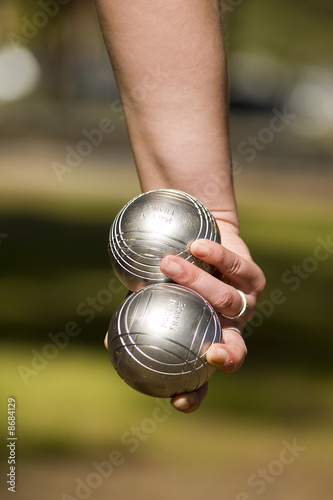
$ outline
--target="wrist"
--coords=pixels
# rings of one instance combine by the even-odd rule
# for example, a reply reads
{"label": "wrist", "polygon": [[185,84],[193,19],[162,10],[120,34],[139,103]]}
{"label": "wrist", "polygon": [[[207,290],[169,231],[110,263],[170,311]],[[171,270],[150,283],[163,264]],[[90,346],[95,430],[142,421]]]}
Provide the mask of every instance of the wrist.
{"label": "wrist", "polygon": [[229,214],[228,220],[234,224],[237,219],[237,214],[232,177],[230,148],[227,131],[216,126],[214,134],[206,134],[199,126],[187,124],[182,127],[159,123],[155,123],[150,119],[148,124],[141,116],[131,115],[127,120],[134,159],[143,192],[159,188],[176,189],[187,192],[196,197],[211,210]]}

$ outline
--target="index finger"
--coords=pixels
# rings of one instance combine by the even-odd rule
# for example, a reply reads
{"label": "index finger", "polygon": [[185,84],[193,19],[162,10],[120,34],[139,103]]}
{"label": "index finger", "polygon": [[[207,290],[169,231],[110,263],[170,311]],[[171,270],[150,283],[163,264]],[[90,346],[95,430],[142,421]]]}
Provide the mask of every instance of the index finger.
{"label": "index finger", "polygon": [[203,261],[213,265],[222,275],[231,281],[246,293],[257,292],[259,295],[263,291],[265,284],[264,274],[256,264],[233,252],[220,244],[209,240],[200,239],[193,242],[190,248],[191,253]]}

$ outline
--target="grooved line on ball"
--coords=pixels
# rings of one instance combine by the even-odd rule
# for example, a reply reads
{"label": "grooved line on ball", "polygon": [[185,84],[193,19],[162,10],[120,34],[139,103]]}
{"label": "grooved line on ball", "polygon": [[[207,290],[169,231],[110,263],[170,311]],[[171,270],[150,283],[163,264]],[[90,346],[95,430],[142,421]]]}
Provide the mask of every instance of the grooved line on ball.
{"label": "grooved line on ball", "polygon": [[[196,353],[188,348],[187,346],[176,341],[175,340],[163,338],[164,341],[168,343],[173,344],[183,349],[193,355],[194,359],[192,361],[188,361],[188,355],[185,359],[171,350],[157,346],[142,343],[138,343],[133,340],[129,334],[125,333],[126,334],[121,334],[111,340],[110,345],[119,338],[123,346],[120,346],[113,351],[114,352],[120,349],[124,348],[133,359],[143,366],[149,369],[149,368],[138,360],[130,350],[130,346],[138,350],[142,356],[156,363],[168,366],[177,366],[179,363],[166,363],[162,361],[154,359],[146,353],[142,351],[140,347],[148,347],[153,349],[157,349],[163,350],[181,361],[178,365],[182,365],[184,362],[190,366],[191,366],[191,372],[199,369],[207,363],[200,358],[205,354],[203,354],[200,356]],[[135,334],[137,335],[149,337],[155,337],[150,334],[138,333]],[[131,343],[127,344],[124,340],[125,337],[130,337]],[[193,369],[191,365],[193,365],[199,362],[201,363],[197,368]]]}
{"label": "grooved line on ball", "polygon": [[[190,350],[191,352],[195,341],[198,334],[199,329],[201,326],[200,322],[204,319],[203,318],[206,313],[207,309],[206,308],[202,310],[199,320],[198,320],[196,329],[193,335],[191,345],[187,355],[186,363],[187,361]],[[203,335],[202,336],[201,342],[199,347],[198,352],[201,353],[205,339],[206,339],[208,328],[209,328],[210,320],[206,323],[206,327]],[[204,364],[203,362],[202,368],[205,369],[205,377],[207,380],[209,375],[208,372],[208,365],[206,361]],[[200,355],[203,356],[206,354],[207,350]],[[190,382],[189,380],[188,383],[187,390],[188,390]],[[183,368],[182,372],[182,374],[184,370]],[[179,379],[179,383],[180,385],[180,381]]]}
{"label": "grooved line on ball", "polygon": [[[130,298],[129,303],[133,304],[134,301],[135,307],[133,313],[131,314],[130,325],[128,319],[129,317],[130,307],[127,307],[125,311],[124,320],[126,332],[126,334],[130,335],[129,331],[130,332],[134,322],[136,320],[138,311],[140,305],[143,300],[143,294],[139,292],[131,297]],[[146,312],[152,296],[152,292],[149,293],[149,294],[147,303],[143,314],[141,320],[140,327],[146,315]],[[121,328],[119,328],[118,331],[121,331]],[[121,338],[121,335],[118,336]]]}
{"label": "grooved line on ball", "polygon": [[[115,263],[126,271],[141,277],[156,275],[161,275],[160,267],[160,261],[165,255],[172,254],[172,249],[166,249],[162,251],[160,256],[149,256],[137,253],[132,249],[128,247],[128,251],[110,245],[110,249]],[[177,256],[186,257],[186,260],[193,259],[192,255],[189,252],[189,246],[188,246],[176,254]],[[138,261],[134,259],[133,256],[137,257]],[[130,256],[130,251],[134,255]],[[157,248],[155,245],[155,251]],[[145,259],[148,262],[144,262]]]}
{"label": "grooved line on ball", "polygon": [[[146,272],[131,266],[126,267],[121,263],[117,260],[117,265],[127,273],[130,273],[130,276],[128,278],[130,281],[132,275],[135,277],[148,280],[160,281],[162,283],[168,278],[159,270],[155,272]],[[157,265],[156,268],[157,270]]]}
{"label": "grooved line on ball", "polygon": [[[144,368],[144,369],[153,373],[158,373],[162,375],[172,376],[172,377],[190,374],[196,375],[199,379],[198,371],[203,367],[203,364],[198,367],[194,369],[189,363],[188,365],[189,369],[186,371],[168,372],[170,371],[162,371],[148,366],[134,356],[132,352],[125,347],[129,355],[129,359],[135,360],[133,361]],[[158,351],[160,351],[172,354],[180,359],[182,359],[171,351],[157,347],[153,347]],[[179,366],[176,364],[171,364],[163,363],[166,366],[175,367]],[[126,373],[126,370],[119,370],[123,373]],[[120,347],[113,352],[123,348],[124,347]],[[134,347],[140,346],[140,344],[136,344],[138,345]],[[126,367],[126,369],[128,365],[128,361]],[[145,357],[149,358],[148,356]]]}
{"label": "grooved line on ball", "polygon": [[[137,335],[149,337],[156,338],[153,334],[147,334],[140,332],[134,332],[131,334],[129,333],[119,334],[111,340],[110,344],[114,341],[118,339],[121,341],[122,345],[119,349],[122,348],[134,347],[135,348],[139,346],[145,346],[151,348],[159,348],[161,347],[143,343],[137,343],[132,337],[132,335]],[[194,363],[200,360],[203,365],[206,362],[202,362],[201,357],[205,355],[203,352],[199,357],[196,352],[192,350],[184,344],[180,343],[175,340],[163,337],[162,340],[166,342],[169,342],[187,351],[188,351],[188,355],[192,354],[196,358],[192,361],[187,361],[188,357],[185,359],[171,351],[166,351],[182,360],[182,362]],[[168,365],[171,363],[164,363],[163,361],[159,361],[152,358],[148,355],[139,349],[137,350],[145,357],[159,363]],[[131,344],[124,343],[122,339],[126,337],[130,338]]]}
{"label": "grooved line on ball", "polygon": [[[146,264],[142,262],[136,261],[127,254],[123,252],[128,258],[127,262],[121,254],[122,253],[117,253],[117,249],[110,246],[110,249],[113,255],[114,260],[119,267],[139,278],[147,278],[159,280],[165,280],[166,278],[164,274],[160,270],[160,261],[162,257],[155,257],[150,260],[156,260],[156,264],[154,263]],[[185,248],[185,250],[180,252],[176,254],[172,254],[172,252],[165,252],[165,255],[169,255],[169,254],[178,256],[191,263],[197,265],[201,264],[201,260],[195,257],[189,252],[189,248],[192,243],[192,241],[189,246]],[[129,260],[133,262],[133,266],[129,261]],[[156,269],[154,270],[148,270],[151,269]],[[146,270],[143,268],[147,268]]]}
{"label": "grooved line on ball", "polygon": [[[121,331],[121,326],[122,314],[125,308],[125,315],[127,312],[126,307],[128,302],[132,301],[132,297],[130,296],[126,299],[125,299],[119,311],[118,317],[117,320],[117,332]],[[108,334],[108,344],[109,352],[111,352],[111,351],[110,347],[113,342],[114,341],[118,339],[119,337],[118,335],[112,338],[111,339],[110,334]],[[120,362],[119,358],[118,361],[116,368],[116,370]],[[129,359],[127,359],[126,362],[126,366],[128,365]],[[132,324],[134,322],[134,318],[133,320]]]}
{"label": "grooved line on ball", "polygon": [[[141,256],[141,254],[136,252],[129,246],[127,242],[134,240],[138,242],[142,242],[146,244],[147,240],[144,238],[139,238],[132,236],[129,239],[126,235],[129,233],[133,235],[140,234],[149,234],[152,241],[155,237],[155,244],[158,243],[162,246],[168,246],[172,247],[174,242],[178,243],[180,246],[185,247],[182,251],[189,250],[190,243],[189,245],[184,241],[180,239],[166,235],[157,231],[151,232],[147,230],[139,230],[137,229],[132,231],[119,232],[113,235],[115,243],[114,247],[127,255],[126,250],[134,255]],[[163,242],[157,241],[161,239],[165,240]],[[193,241],[198,235],[191,240]],[[119,245],[123,242],[123,246]]]}

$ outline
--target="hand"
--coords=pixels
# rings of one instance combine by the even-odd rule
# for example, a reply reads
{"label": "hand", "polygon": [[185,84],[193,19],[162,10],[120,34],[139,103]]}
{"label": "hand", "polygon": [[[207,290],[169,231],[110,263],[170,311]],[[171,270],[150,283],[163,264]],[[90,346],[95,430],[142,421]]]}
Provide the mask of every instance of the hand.
{"label": "hand", "polygon": [[[168,256],[163,259],[160,266],[162,272],[178,283],[188,287],[199,293],[212,305],[218,314],[221,323],[223,335],[223,344],[213,344],[208,350],[206,356],[209,364],[226,373],[231,373],[238,369],[244,361],[247,353],[247,349],[241,333],[246,323],[252,319],[254,315],[258,299],[265,287],[265,278],[260,268],[253,262],[248,249],[238,233],[238,229],[229,223],[218,219],[215,214],[221,233],[222,245],[208,240],[198,240],[191,245],[191,253],[202,260],[215,266],[216,270],[215,274],[211,275],[179,257],[173,256]],[[190,393],[175,396],[171,401],[172,405],[180,411],[187,413],[194,411],[198,408],[206,395],[208,383],[197,390]],[[243,300],[237,289],[245,294],[247,305],[245,313],[239,318],[231,320],[222,315],[237,316],[243,307]]]}

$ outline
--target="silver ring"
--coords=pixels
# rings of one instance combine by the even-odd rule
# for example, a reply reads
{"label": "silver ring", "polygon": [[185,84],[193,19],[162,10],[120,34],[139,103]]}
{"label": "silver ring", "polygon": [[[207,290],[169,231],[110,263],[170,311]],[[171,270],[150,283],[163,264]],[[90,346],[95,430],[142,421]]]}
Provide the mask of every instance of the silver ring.
{"label": "silver ring", "polygon": [[230,319],[232,320],[241,318],[244,314],[247,308],[247,301],[245,296],[243,292],[239,290],[237,290],[241,297],[243,302],[241,311],[236,315],[234,316],[229,316],[225,314],[222,313],[222,317],[223,316],[228,319]]}

